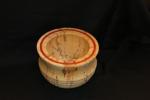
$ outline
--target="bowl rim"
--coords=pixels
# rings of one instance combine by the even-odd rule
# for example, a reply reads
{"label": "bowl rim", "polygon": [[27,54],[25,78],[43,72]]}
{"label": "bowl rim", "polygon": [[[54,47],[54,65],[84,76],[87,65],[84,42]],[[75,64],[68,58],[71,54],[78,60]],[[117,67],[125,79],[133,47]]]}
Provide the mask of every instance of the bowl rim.
{"label": "bowl rim", "polygon": [[[50,64],[62,67],[66,66],[64,67],[69,66],[70,68],[70,66],[74,67],[77,66],[81,66],[91,62],[94,58],[96,58],[97,55],[99,51],[99,45],[97,41],[94,36],[93,36],[89,33],[83,30],[77,28],[63,27],[64,28],[59,28],[51,30],[42,35],[39,39],[37,43],[37,50],[40,57],[45,61]],[[43,41],[46,40],[47,37],[54,33],[55,35],[55,32],[61,31],[64,30],[69,30],[79,32],[80,35],[80,33],[88,38],[92,41],[93,49],[91,54],[83,59],[81,61],[77,61],[76,63],[76,61],[68,62],[64,61],[62,62],[52,59],[47,56],[43,50],[44,46],[43,48]],[[89,53],[89,50],[88,51]]]}

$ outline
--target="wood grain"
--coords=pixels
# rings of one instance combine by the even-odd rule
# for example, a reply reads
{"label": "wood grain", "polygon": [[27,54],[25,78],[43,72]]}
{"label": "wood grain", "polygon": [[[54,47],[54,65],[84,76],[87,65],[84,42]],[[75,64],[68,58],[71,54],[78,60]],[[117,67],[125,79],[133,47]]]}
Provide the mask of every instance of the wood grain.
{"label": "wood grain", "polygon": [[96,69],[97,63],[96,56],[99,50],[98,42],[96,40],[92,35],[82,30],[77,29],[73,28],[59,28],[61,29],[56,29],[46,33],[40,38],[37,44],[37,50],[39,54],[39,67],[42,74],[47,81],[52,84],[61,88],[74,88],[80,86],[84,84],[91,78],[94,73]]}

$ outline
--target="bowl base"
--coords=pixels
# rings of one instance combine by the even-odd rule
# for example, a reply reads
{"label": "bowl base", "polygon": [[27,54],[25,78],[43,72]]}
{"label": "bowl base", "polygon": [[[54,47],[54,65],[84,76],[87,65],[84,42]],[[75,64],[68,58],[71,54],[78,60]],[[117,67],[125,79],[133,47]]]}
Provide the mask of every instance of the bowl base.
{"label": "bowl base", "polygon": [[92,77],[95,72],[97,64],[97,59],[95,59],[90,63],[84,66],[78,68],[78,67],[74,69],[73,68],[70,72],[66,73],[65,73],[63,68],[61,69],[55,68],[51,66],[53,65],[50,65],[44,61],[40,58],[39,59],[39,67],[42,74],[47,81],[52,84],[58,87],[63,88],[73,88],[78,87],[84,84]]}

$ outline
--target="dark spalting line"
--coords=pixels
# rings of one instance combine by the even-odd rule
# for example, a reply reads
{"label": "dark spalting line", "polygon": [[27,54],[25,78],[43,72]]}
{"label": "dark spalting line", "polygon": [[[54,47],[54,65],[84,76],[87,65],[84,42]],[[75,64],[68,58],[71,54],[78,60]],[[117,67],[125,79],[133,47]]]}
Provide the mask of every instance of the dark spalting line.
{"label": "dark spalting line", "polygon": [[56,37],[56,47],[55,49],[58,53],[59,51],[59,47],[60,43],[58,41],[58,34]]}
{"label": "dark spalting line", "polygon": [[65,31],[63,35],[64,42],[66,42],[67,41]]}
{"label": "dark spalting line", "polygon": [[77,53],[81,53],[78,51],[80,51],[80,47],[81,45],[80,40],[79,38],[78,47],[73,55],[73,59],[77,59],[78,58]]}
{"label": "dark spalting line", "polygon": [[57,48],[54,49],[59,53],[62,58],[64,58],[62,53],[62,49],[58,46],[60,46],[60,44],[58,40],[59,36],[57,34],[56,39],[56,44]]}
{"label": "dark spalting line", "polygon": [[76,67],[75,70],[76,71],[79,69]]}
{"label": "dark spalting line", "polygon": [[56,76],[56,80],[58,80],[57,74]]}
{"label": "dark spalting line", "polygon": [[64,42],[66,42],[67,41],[66,36],[66,31],[62,30],[59,31],[63,32],[63,36],[62,34]]}
{"label": "dark spalting line", "polygon": [[69,74],[74,72],[78,70],[77,66],[76,68],[64,68],[62,71],[64,75],[65,78],[67,74],[68,76]]}
{"label": "dark spalting line", "polygon": [[87,81],[88,81],[88,77],[85,71],[84,73],[85,77],[84,80]]}
{"label": "dark spalting line", "polygon": [[56,40],[56,46],[59,46],[60,44],[58,40],[59,36],[58,33],[55,40]]}
{"label": "dark spalting line", "polygon": [[[64,30],[62,30],[63,34],[63,36],[62,34],[64,42],[68,41],[67,40],[67,38]],[[64,53],[63,58],[68,58],[65,56],[69,56],[67,55],[66,54],[64,50]],[[65,48],[65,47],[64,46],[64,48]]]}
{"label": "dark spalting line", "polygon": [[56,83],[55,81],[56,84],[54,85],[58,85],[59,81],[57,75],[56,76]]}
{"label": "dark spalting line", "polygon": [[64,75],[64,78],[68,72],[65,68],[62,70],[62,71]]}
{"label": "dark spalting line", "polygon": [[64,58],[62,51],[62,50],[59,46],[58,51],[59,53],[62,58]]}

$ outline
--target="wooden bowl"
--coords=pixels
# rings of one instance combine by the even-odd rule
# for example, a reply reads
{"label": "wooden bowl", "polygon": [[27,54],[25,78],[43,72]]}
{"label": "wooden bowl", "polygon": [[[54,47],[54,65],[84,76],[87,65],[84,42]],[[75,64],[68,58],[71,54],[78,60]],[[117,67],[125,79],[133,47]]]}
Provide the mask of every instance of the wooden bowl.
{"label": "wooden bowl", "polygon": [[99,49],[99,47],[98,43],[94,37],[90,34],[89,33],[79,29],[73,28],[58,28],[60,29],[55,29],[44,34],[39,40],[37,44],[37,50],[40,57],[39,58],[39,67],[42,74],[48,82],[56,86],[63,88],[74,88],[80,86],[85,83],[91,78],[95,71],[97,64],[96,56],[97,56]]}

